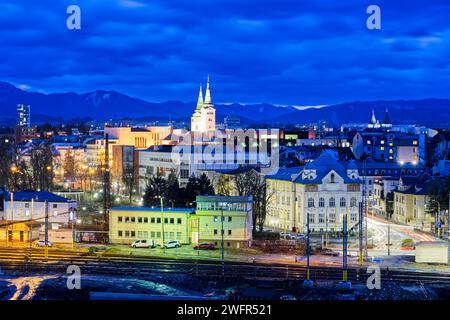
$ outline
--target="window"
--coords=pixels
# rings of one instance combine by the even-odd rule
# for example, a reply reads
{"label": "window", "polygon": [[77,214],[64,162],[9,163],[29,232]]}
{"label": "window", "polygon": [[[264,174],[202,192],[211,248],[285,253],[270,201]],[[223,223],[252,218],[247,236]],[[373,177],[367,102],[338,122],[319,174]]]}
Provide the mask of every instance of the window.
{"label": "window", "polygon": [[130,219],[129,217],[125,217],[125,223],[129,223]]}
{"label": "window", "polygon": [[214,222],[218,222],[218,216],[214,216]]}
{"label": "window", "polygon": [[181,232],[177,232],[176,234],[176,238],[177,240],[181,240],[182,236],[182,233]]}
{"label": "window", "polygon": [[131,231],[131,237],[135,237],[135,231]]}
{"label": "window", "polygon": [[310,208],[315,206],[314,199],[312,198],[308,198],[308,207]]}
{"label": "window", "polygon": [[130,232],[129,231],[125,231],[125,237],[129,237],[130,236]]}
{"label": "window", "polygon": [[143,221],[145,222],[143,223],[148,223],[148,218],[146,217],[144,217]]}
{"label": "window", "polygon": [[57,208],[57,204],[53,204],[53,208],[56,209]]}
{"label": "window", "polygon": [[170,220],[170,224],[174,224],[174,218],[170,218],[169,222]]}
{"label": "window", "polygon": [[119,230],[118,233],[118,237],[122,237],[123,235],[123,231]]}
{"label": "window", "polygon": [[324,207],[325,202],[324,198],[320,197],[322,198],[319,198],[319,207]]}
{"label": "window", "polygon": [[232,222],[232,217],[230,215],[228,218],[228,222]]}
{"label": "window", "polygon": [[142,223],[143,220],[142,217],[138,217],[138,223]]}
{"label": "window", "polygon": [[356,207],[357,203],[357,199],[354,197],[352,197],[350,201],[350,207]]}
{"label": "window", "polygon": [[135,217],[131,217],[130,220],[131,223],[135,223],[136,219],[135,221]]}
{"label": "window", "polygon": [[25,208],[29,208],[30,206],[30,204],[29,203],[25,203]]}
{"label": "window", "polygon": [[122,223],[123,219],[122,216],[118,216],[117,221],[118,223]]}
{"label": "window", "polygon": [[335,183],[335,174],[333,173],[331,173],[330,178],[331,183]]}
{"label": "window", "polygon": [[156,220],[159,225],[161,222],[161,218],[157,218]]}
{"label": "window", "polygon": [[340,200],[340,207],[346,207],[346,199],[343,197],[341,197]]}
{"label": "window", "polygon": [[150,221],[150,223],[155,223],[155,218],[151,218]]}
{"label": "window", "polygon": [[216,229],[214,229],[214,235],[217,235],[218,234],[218,230]]}
{"label": "window", "polygon": [[333,197],[332,196],[329,200],[329,207],[335,207],[335,198]]}
{"label": "window", "polygon": [[177,218],[177,224],[182,224],[182,219],[181,218]]}
{"label": "window", "polygon": [[323,213],[319,213],[319,218],[318,216],[319,222],[320,223],[324,223],[325,222],[324,215]]}
{"label": "window", "polygon": [[167,224],[168,224],[168,218],[164,218],[164,223]]}
{"label": "window", "polygon": [[231,236],[232,234],[232,230],[228,230],[228,235]]}

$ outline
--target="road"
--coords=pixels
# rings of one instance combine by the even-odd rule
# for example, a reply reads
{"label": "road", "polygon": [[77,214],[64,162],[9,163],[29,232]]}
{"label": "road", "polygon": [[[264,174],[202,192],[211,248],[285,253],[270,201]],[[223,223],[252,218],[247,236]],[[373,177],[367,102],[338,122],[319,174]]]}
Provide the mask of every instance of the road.
{"label": "road", "polygon": [[412,226],[399,225],[391,222],[389,228],[387,220],[377,217],[368,217],[368,229],[369,231],[368,244],[373,244],[373,249],[367,251],[370,256],[384,256],[388,254],[387,248],[388,240],[388,229],[390,229],[390,240],[391,244],[390,255],[414,255],[415,250],[405,250],[401,248],[402,241],[405,239],[412,239],[416,242],[425,241],[438,241],[439,239],[431,235],[421,232],[415,231]]}

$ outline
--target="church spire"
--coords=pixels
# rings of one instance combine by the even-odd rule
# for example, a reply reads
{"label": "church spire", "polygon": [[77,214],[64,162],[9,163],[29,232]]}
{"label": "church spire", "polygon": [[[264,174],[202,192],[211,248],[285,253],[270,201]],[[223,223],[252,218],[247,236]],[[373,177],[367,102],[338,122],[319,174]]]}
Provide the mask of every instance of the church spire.
{"label": "church spire", "polygon": [[386,111],[385,116],[383,122],[383,124],[387,124],[385,125],[391,124],[391,120],[389,114],[388,109],[386,106]]}
{"label": "church spire", "polygon": [[377,123],[377,120],[375,115],[374,108],[372,110],[372,114],[371,118],[370,123],[375,124]]}
{"label": "church spire", "polygon": [[203,106],[203,101],[202,86],[200,85],[199,93],[198,98],[198,100],[196,108],[195,112],[200,111]]}
{"label": "church spire", "polygon": [[213,105],[211,97],[210,86],[210,79],[208,74],[207,86],[206,89],[204,105],[207,106],[211,106]]}

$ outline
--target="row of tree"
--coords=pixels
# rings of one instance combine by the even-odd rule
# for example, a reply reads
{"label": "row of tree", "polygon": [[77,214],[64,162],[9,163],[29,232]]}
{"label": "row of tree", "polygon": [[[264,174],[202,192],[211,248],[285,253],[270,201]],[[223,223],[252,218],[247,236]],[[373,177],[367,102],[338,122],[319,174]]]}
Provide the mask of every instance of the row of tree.
{"label": "row of tree", "polygon": [[[212,183],[205,173],[197,177],[191,175],[185,187],[180,187],[178,180],[175,174],[171,173],[166,180],[159,176],[152,176],[147,179],[147,186],[145,191],[143,205],[149,207],[159,207],[163,198],[163,206],[187,208],[194,207],[196,196],[201,195],[214,195],[215,191]],[[275,193],[268,191],[266,182],[263,176],[254,170],[251,170],[244,173],[233,175],[219,175],[216,185],[217,194],[232,196],[230,195],[249,196],[253,196],[253,229],[258,228],[261,232],[266,219],[268,203]]]}
{"label": "row of tree", "polygon": [[147,184],[143,200],[144,198],[143,205],[149,207],[161,206],[161,198],[165,207],[180,207],[185,208],[194,207],[196,196],[201,195],[214,195],[214,189],[208,177],[204,174],[198,177],[192,176],[190,177],[186,186],[184,187],[180,187],[178,180],[175,174],[171,173],[166,180],[160,176],[152,176],[147,179]]}
{"label": "row of tree", "polygon": [[0,186],[6,187],[10,190],[14,191],[29,190],[50,190],[53,186],[53,163],[52,154],[49,145],[44,145],[36,147],[31,151],[29,162],[22,159],[16,159],[15,153],[15,149],[13,144],[3,142],[0,145]]}

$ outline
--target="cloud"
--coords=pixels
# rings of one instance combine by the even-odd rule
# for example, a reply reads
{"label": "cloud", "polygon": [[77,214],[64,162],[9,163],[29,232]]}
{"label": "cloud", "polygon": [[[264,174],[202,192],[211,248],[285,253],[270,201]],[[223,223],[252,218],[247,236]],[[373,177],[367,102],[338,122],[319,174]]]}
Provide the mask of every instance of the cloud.
{"label": "cloud", "polygon": [[391,1],[379,1],[382,13],[382,31],[370,31],[365,26],[367,3],[359,1],[341,1],[333,3],[325,0],[294,1],[290,0],[220,0],[172,1],[116,0],[78,1],[82,16],[82,30],[68,31],[65,25],[67,3],[48,0],[36,1],[26,0],[20,1],[4,0],[0,12],[0,68],[1,80],[27,84],[35,90],[88,92],[97,89],[110,89],[154,101],[173,100],[195,101],[199,82],[204,82],[207,74],[212,74],[214,101],[267,102],[283,105],[322,105],[360,99],[416,98],[448,95],[449,89],[450,22],[447,14],[450,10],[450,2],[441,0]]}

